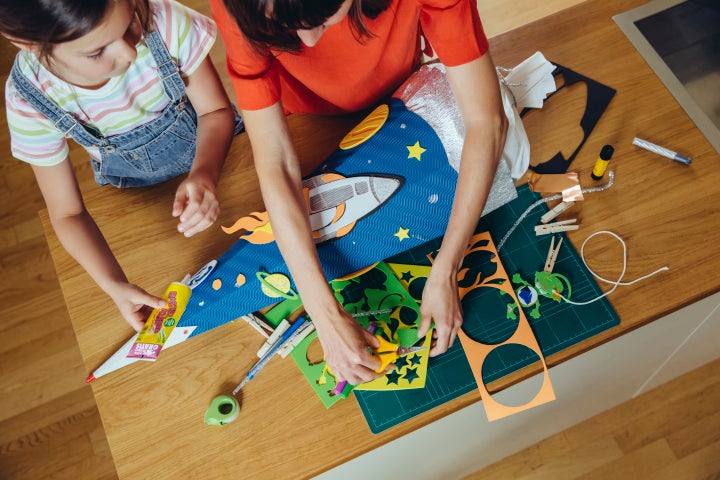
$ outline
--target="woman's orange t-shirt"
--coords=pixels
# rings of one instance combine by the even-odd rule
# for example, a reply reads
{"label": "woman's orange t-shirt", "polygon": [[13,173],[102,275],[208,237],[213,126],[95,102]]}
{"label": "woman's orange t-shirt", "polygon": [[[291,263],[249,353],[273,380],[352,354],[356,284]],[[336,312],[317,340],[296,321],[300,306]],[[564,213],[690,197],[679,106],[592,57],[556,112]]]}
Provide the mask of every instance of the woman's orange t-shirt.
{"label": "woman's orange t-shirt", "polygon": [[371,106],[394,91],[417,67],[421,58],[420,35],[421,31],[440,60],[447,66],[457,66],[478,58],[488,50],[488,43],[479,18],[475,0],[392,0],[390,7],[373,20],[365,19],[367,28],[374,35],[363,42],[358,41],[351,31],[347,17],[328,28],[314,47],[304,47],[300,53],[275,52],[274,58],[263,57],[253,49],[225,8],[222,0],[209,0],[211,9],[226,47],[228,72],[234,87],[239,109],[256,110],[268,107],[281,100],[286,113],[340,114],[357,111]]}

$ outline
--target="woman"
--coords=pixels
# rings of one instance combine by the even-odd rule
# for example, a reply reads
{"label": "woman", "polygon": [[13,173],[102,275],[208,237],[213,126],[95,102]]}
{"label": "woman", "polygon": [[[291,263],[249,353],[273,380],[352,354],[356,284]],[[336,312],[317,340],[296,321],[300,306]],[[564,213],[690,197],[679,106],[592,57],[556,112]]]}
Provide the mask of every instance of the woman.
{"label": "woman", "polygon": [[416,69],[421,59],[421,35],[447,67],[447,75],[464,121],[466,133],[454,203],[440,252],[435,260],[423,294],[419,335],[424,336],[434,321],[435,327],[431,356],[447,351],[463,322],[456,277],[469,239],[482,212],[504,144],[507,126],[494,67],[474,0],[332,0],[316,2],[297,0],[224,0],[210,0],[211,9],[227,48],[227,65],[250,139],[261,188],[278,246],[294,279],[305,308],[314,323],[328,363],[338,382],[345,380],[356,385],[376,378],[379,361],[369,353],[368,346],[377,348],[377,340],[344,311],[330,291],[316,252],[301,186],[301,172],[285,118],[286,113],[340,114],[368,108],[390,93]]}

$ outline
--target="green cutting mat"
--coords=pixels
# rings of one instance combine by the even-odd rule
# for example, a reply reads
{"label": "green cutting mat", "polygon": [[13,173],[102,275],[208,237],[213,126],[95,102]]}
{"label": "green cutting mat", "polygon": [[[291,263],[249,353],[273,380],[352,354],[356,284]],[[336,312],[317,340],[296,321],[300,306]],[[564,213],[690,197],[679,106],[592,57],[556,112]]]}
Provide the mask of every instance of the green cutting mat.
{"label": "green cutting mat", "polygon": [[[425,389],[388,392],[355,391],[355,396],[373,433],[378,433],[477,388],[472,372],[458,339],[446,353],[430,359]],[[584,306],[575,306],[541,297],[541,315],[537,320],[530,317],[529,310],[524,310],[543,353],[547,357],[609,328],[619,324],[619,318],[606,298]],[[483,343],[495,344],[510,338],[518,323],[506,317],[508,297],[504,298],[490,288],[480,288],[469,293],[462,302],[465,318],[463,328],[470,337]],[[509,278],[519,272],[525,280],[531,281],[535,272],[543,269],[553,235],[535,236],[534,226],[540,224],[540,217],[548,210],[546,204],[541,204],[534,209],[508,239],[500,252],[501,261]],[[571,300],[584,302],[603,294],[570,242],[565,237],[553,271],[565,275],[570,281],[572,292]],[[476,232],[489,231],[496,246],[523,212],[540,197],[524,185],[518,188],[518,198],[482,218]],[[483,366],[483,377],[486,384],[539,360],[535,353],[520,345],[506,345],[491,352]],[[438,249],[442,239],[437,239],[388,259],[387,263],[418,265],[430,265],[427,254]],[[422,290],[422,285],[411,282],[409,291],[414,296]],[[481,271],[483,258],[475,258],[476,265]],[[556,234],[556,244],[564,235]]]}

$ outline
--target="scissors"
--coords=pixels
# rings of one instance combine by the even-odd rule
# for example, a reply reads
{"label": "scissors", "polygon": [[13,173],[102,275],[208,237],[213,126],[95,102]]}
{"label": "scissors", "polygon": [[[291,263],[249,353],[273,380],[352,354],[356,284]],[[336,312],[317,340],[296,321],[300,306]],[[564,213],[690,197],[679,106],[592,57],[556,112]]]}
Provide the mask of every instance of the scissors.
{"label": "scissors", "polygon": [[381,344],[377,348],[373,350],[374,355],[378,356],[381,362],[380,368],[376,370],[377,373],[381,373],[385,371],[388,366],[393,363],[400,357],[405,356],[420,351],[425,350],[426,347],[422,346],[415,346],[405,347],[391,342],[379,335],[375,335]]}

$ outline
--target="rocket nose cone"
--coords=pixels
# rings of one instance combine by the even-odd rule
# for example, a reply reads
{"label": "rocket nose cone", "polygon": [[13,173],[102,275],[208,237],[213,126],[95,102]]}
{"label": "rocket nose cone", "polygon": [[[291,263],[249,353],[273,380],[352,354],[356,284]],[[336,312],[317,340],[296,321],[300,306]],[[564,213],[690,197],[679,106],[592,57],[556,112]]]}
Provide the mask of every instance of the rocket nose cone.
{"label": "rocket nose cone", "polygon": [[373,194],[379,203],[383,203],[394,194],[401,184],[400,180],[395,178],[379,177],[371,177],[369,180],[370,187]]}

